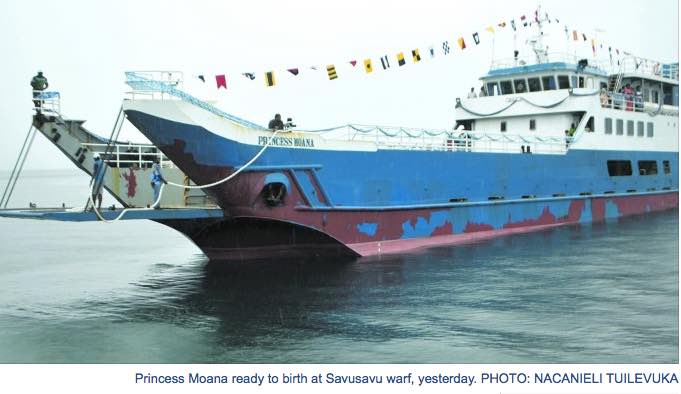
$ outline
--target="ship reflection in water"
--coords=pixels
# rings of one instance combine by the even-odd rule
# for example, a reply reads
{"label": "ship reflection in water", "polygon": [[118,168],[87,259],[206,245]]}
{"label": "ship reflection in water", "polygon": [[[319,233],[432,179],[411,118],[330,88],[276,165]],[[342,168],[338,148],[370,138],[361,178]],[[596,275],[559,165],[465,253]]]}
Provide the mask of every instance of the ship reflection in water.
{"label": "ship reflection in water", "polygon": [[[347,261],[275,261],[238,264],[209,263],[171,232],[148,235],[164,227],[151,223],[141,230],[106,228],[114,242],[97,244],[102,224],[85,227],[30,221],[0,221],[9,243],[0,244],[7,260],[0,267],[0,362],[225,362],[289,363],[423,362],[678,363],[678,210],[599,224],[558,228],[536,233],[514,235],[471,245],[426,250],[413,254]],[[52,236],[37,247],[42,231]],[[72,247],[57,246],[59,240],[69,239]],[[143,239],[135,244],[136,230]]]}

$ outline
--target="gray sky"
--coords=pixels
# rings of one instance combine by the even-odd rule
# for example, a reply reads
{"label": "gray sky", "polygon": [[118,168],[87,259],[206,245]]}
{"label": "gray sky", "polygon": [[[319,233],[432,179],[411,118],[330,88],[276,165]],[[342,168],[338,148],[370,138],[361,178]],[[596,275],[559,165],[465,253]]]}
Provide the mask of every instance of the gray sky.
{"label": "gray sky", "polygon": [[[498,29],[496,23],[531,15],[537,5],[537,0],[445,2],[441,0],[397,1],[386,3],[363,1],[259,1],[237,2],[211,1],[118,1],[114,2],[33,0],[29,2],[5,1],[0,6],[0,53],[4,54],[1,65],[0,114],[1,121],[0,170],[10,171],[31,121],[30,79],[39,68],[50,80],[50,90],[61,91],[63,113],[67,118],[87,120],[86,127],[102,135],[108,135],[127,87],[122,73],[127,70],[183,70],[188,81],[192,75],[206,74],[206,86],[186,85],[196,94],[212,96],[223,110],[264,125],[276,111],[294,118],[300,127],[319,128],[352,122],[419,127],[452,127],[454,98],[464,96],[471,86],[480,87],[477,79],[487,71],[492,57],[491,35],[484,28],[495,25],[495,58],[512,56],[513,36],[511,28]],[[560,18],[560,26],[547,25],[546,42],[552,51],[576,51],[586,57],[591,57],[590,45],[567,42],[563,30],[564,24],[602,42],[647,58],[667,62],[678,61],[678,0],[554,1],[540,2],[551,18]],[[29,157],[27,169],[68,168],[72,165],[40,134]],[[445,39],[453,48],[452,54],[429,59],[427,48],[433,44],[437,50]],[[305,67],[336,64],[339,78],[330,82],[323,71],[315,73]],[[274,69],[278,78],[277,87],[265,88],[262,73]],[[213,75],[226,73],[229,90],[216,92]],[[373,58],[375,73],[365,76],[360,62],[367,57]],[[122,138],[142,142],[144,137],[127,126]],[[388,54],[393,66],[389,72],[380,71],[380,57]],[[405,51],[407,66],[397,69],[394,60],[398,51]],[[413,65],[408,51],[419,47],[423,62]],[[464,52],[455,47],[455,40],[463,35],[468,46]],[[252,82],[238,74],[253,71],[259,78]],[[287,76],[286,68],[300,67],[299,77]],[[482,43],[476,47],[470,35],[479,31]],[[356,70],[346,63],[353,59],[359,62]]]}

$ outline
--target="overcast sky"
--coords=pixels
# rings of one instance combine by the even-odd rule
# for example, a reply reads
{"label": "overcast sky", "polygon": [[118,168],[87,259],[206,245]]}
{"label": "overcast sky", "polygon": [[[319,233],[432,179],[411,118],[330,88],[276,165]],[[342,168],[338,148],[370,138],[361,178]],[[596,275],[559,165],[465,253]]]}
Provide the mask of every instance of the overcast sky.
{"label": "overcast sky", "polygon": [[[319,128],[352,122],[423,127],[450,128],[454,121],[453,106],[456,97],[463,97],[472,85],[479,89],[478,78],[488,71],[491,59],[512,56],[513,36],[511,28],[499,29],[495,24],[533,14],[537,0],[493,1],[452,1],[432,0],[377,2],[369,1],[258,1],[238,2],[216,1],[58,1],[36,0],[30,1],[4,1],[0,7],[0,51],[3,55],[0,91],[0,170],[10,171],[30,123],[31,111],[30,79],[39,68],[50,80],[50,90],[61,91],[63,116],[87,121],[85,126],[101,135],[108,135],[128,86],[123,83],[125,70],[183,70],[188,87],[194,94],[216,98],[223,110],[264,125],[276,111],[294,118],[300,127]],[[591,58],[591,46],[567,41],[563,29],[565,24],[603,43],[641,56],[666,62],[678,62],[678,0],[541,1],[543,11],[562,22],[546,26],[546,41],[551,51],[567,51]],[[29,157],[28,169],[68,168],[72,165],[40,134]],[[330,82],[324,71],[315,72],[307,67],[335,64],[340,78]],[[264,87],[263,72],[274,69],[279,83],[273,88]],[[227,74],[228,90],[215,91],[214,74]],[[374,61],[374,74],[365,75],[360,62],[369,56]],[[122,137],[134,141],[145,140],[133,128],[127,126]],[[419,47],[423,61],[414,66],[408,52]],[[380,57],[388,54],[392,65],[390,72],[380,70]],[[396,68],[395,54],[404,50],[408,65]],[[456,47],[455,40],[463,35],[468,47],[464,52]],[[440,46],[447,39],[454,50],[444,57]],[[517,37],[518,49],[526,53],[522,44],[529,30]],[[285,72],[286,68],[300,67],[301,71],[297,78]],[[243,72],[255,72],[258,79],[251,81],[239,75]],[[427,53],[429,45],[435,45],[437,58],[430,59]],[[199,87],[196,74],[206,74],[207,84]],[[481,43],[476,47],[470,35],[480,33]],[[491,34],[484,30],[494,24],[494,54]],[[358,60],[357,69],[349,65],[349,60]]]}

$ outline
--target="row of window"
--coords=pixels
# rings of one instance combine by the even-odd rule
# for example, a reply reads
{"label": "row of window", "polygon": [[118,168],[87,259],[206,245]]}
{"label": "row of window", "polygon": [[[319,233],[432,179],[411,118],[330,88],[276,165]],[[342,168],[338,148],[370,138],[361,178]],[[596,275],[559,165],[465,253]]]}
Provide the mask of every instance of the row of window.
{"label": "row of window", "polygon": [[[609,176],[632,176],[632,165],[630,160],[608,160],[607,165]],[[657,175],[658,173],[657,161],[651,160],[640,160],[638,163],[638,174],[644,176],[653,175]],[[671,172],[670,162],[667,160],[663,160],[663,168],[664,174],[670,174]]]}
{"label": "row of window", "polygon": [[[643,121],[636,122],[636,129],[635,126],[635,122],[632,120],[628,120],[626,130],[627,128],[627,136],[634,136],[635,132],[638,137],[643,137],[644,135],[648,137],[654,137],[654,126],[653,122],[647,122],[647,128]],[[624,120],[620,119],[615,119],[615,131],[616,135],[624,135]],[[605,134],[613,134],[613,118],[605,118]]]}
{"label": "row of window", "polygon": [[[574,75],[547,75],[538,77],[526,78],[520,78],[509,80],[496,81],[487,83],[487,94],[491,96],[498,95],[505,95],[510,94],[553,90],[560,89],[581,88],[585,88],[585,77],[581,75],[580,76]],[[589,86],[593,87],[593,81],[591,77],[586,78]]]}

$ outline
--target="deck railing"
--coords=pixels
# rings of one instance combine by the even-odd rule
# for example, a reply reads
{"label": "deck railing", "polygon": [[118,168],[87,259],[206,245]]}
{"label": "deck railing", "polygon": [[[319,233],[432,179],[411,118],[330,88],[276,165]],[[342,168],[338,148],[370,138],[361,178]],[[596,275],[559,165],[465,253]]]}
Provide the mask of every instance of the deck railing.
{"label": "deck railing", "polygon": [[55,91],[45,91],[33,90],[33,101],[34,105],[33,109],[37,111],[41,111],[43,113],[50,113],[58,115],[61,113],[60,100],[60,93]]}
{"label": "deck railing", "polygon": [[561,154],[565,152],[572,137],[525,135],[495,132],[488,132],[461,130],[425,129],[383,126],[376,126],[351,124],[334,130],[333,134],[329,133],[325,136],[328,140],[359,141],[373,143],[380,149],[418,150],[433,151],[482,152],[539,153]]}
{"label": "deck railing", "polygon": [[109,145],[109,151],[105,154],[104,152],[108,144],[96,143],[81,143],[94,153],[99,153],[104,161],[113,167],[120,168],[134,167],[139,168],[151,168],[157,158],[162,168],[174,168],[174,164],[159,150],[154,146],[150,144],[115,144]]}
{"label": "deck railing", "polygon": [[[587,58],[588,63],[588,67],[595,68],[609,74],[639,74],[660,77],[678,81],[679,77],[678,72],[678,64],[666,64],[656,61],[627,55],[619,60],[619,64],[615,61]],[[515,67],[537,65],[536,57],[532,55],[513,58],[505,58],[492,60],[490,70],[494,70]],[[572,64],[576,64],[585,57],[563,52],[553,52],[548,54],[544,63],[562,62]]]}

